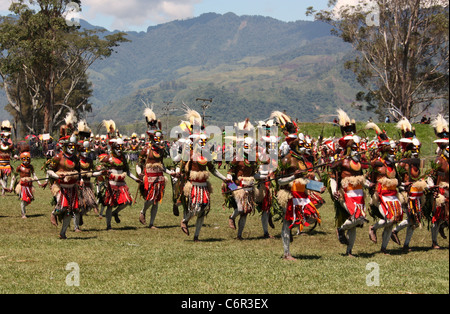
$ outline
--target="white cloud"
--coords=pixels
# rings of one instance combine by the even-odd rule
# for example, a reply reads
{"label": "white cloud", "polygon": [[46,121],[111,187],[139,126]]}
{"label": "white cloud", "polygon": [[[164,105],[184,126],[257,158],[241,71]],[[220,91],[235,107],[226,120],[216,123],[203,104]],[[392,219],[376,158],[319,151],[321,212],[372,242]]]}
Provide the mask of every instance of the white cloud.
{"label": "white cloud", "polygon": [[9,11],[9,8],[12,2],[11,0],[0,0],[0,11]]}
{"label": "white cloud", "polygon": [[103,17],[111,19],[112,23],[111,27],[118,29],[125,30],[132,28],[130,27],[149,26],[152,24],[157,24],[179,19],[189,18],[194,16],[194,5],[201,2],[202,0],[114,0],[84,0],[82,3],[82,12],[83,18],[89,21],[99,17]]}

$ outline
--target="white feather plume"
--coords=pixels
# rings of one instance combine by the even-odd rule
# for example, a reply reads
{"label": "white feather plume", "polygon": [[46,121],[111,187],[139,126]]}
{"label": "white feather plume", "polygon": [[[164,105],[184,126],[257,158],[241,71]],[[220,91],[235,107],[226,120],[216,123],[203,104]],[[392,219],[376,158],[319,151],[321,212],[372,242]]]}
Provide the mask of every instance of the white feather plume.
{"label": "white feather plume", "polygon": [[408,119],[405,117],[404,117],[397,123],[396,127],[404,132],[412,131],[412,126]]}
{"label": "white feather plume", "polygon": [[350,118],[347,113],[342,110],[343,109],[339,109],[337,110],[339,123],[342,126],[346,126],[347,124],[351,124],[352,122]]}
{"label": "white feather plume", "polygon": [[444,130],[449,131],[449,125],[448,120],[447,122],[441,114],[437,116],[437,118],[432,121],[431,126],[435,129],[437,133],[442,133]]}
{"label": "white feather plume", "polygon": [[67,125],[71,124],[75,124],[77,121],[76,114],[74,110],[70,109],[66,116],[64,120],[66,124]]}

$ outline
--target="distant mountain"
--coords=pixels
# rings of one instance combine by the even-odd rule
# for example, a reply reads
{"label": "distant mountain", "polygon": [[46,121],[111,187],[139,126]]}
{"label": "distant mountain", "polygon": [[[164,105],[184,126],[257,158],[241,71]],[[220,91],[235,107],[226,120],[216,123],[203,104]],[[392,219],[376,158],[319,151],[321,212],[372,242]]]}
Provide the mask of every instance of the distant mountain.
{"label": "distant mountain", "polygon": [[[349,58],[353,52],[352,47],[330,33],[330,26],[324,23],[303,21],[283,22],[269,17],[253,16],[238,16],[232,13],[223,14],[207,13],[195,18],[175,21],[151,27],[145,32],[129,32],[127,37],[131,42],[122,44],[111,57],[95,62],[88,73],[93,85],[94,94],[91,100],[95,111],[88,116],[92,123],[113,118],[119,125],[143,123],[144,102],[153,103],[158,116],[163,116],[163,102],[173,101],[173,106],[181,109],[182,102],[199,111],[201,102],[196,102],[195,98],[213,98],[213,103],[207,112],[209,123],[228,124],[248,117],[255,120],[267,118],[273,110],[284,110],[301,121],[311,121],[323,115],[334,115],[338,107],[349,110],[355,119],[367,119],[367,112],[352,110],[350,106],[360,88],[351,72],[343,69],[344,58]],[[183,111],[171,112],[173,124],[182,115]],[[82,28],[96,28],[85,21],[82,21]]]}
{"label": "distant mountain", "polygon": [[[96,109],[91,117],[95,122],[110,117],[120,124],[142,122],[143,100],[154,104],[156,112],[163,115],[163,102],[173,101],[175,106],[181,107],[182,101],[198,110],[201,104],[195,98],[213,98],[213,102],[207,114],[212,116],[210,123],[230,123],[248,116],[254,119],[266,119],[274,109],[283,109],[300,120],[314,120],[323,115],[334,115],[338,107],[350,110],[356,119],[367,119],[368,113],[349,109],[356,93],[360,88],[351,72],[343,69],[344,60],[353,53],[352,47],[330,33],[331,27],[325,23],[304,21],[284,22],[269,17],[253,16],[238,16],[232,13],[222,14],[208,13],[195,18],[149,27],[145,33],[128,32],[129,43],[122,44],[114,55],[95,64],[90,71],[90,78],[94,84],[94,104]],[[171,114],[181,116],[182,111]]]}

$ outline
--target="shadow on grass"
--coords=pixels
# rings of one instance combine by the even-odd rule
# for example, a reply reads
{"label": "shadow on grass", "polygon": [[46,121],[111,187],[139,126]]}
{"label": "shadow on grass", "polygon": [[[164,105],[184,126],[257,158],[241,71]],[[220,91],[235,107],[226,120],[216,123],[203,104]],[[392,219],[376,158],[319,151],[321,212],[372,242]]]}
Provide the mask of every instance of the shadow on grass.
{"label": "shadow on grass", "polygon": [[317,260],[322,259],[322,256],[314,255],[292,255],[295,259],[300,260]]}
{"label": "shadow on grass", "polygon": [[388,253],[391,255],[405,255],[410,254],[416,252],[425,252],[437,250],[447,250],[450,248],[446,247],[442,247],[441,245],[440,249],[435,249],[430,246],[432,245],[424,247],[425,246],[420,247],[416,246],[410,247],[410,250],[412,251],[406,251],[402,249],[404,248],[400,248],[389,250],[388,249]]}
{"label": "shadow on grass", "polygon": [[[180,225],[156,225],[154,226],[158,229],[164,230],[165,229],[169,229],[180,228]],[[142,225],[141,229],[150,229],[148,225]]]}
{"label": "shadow on grass", "polygon": [[[202,243],[202,242],[206,243],[221,242],[225,241],[227,239],[219,238],[202,238],[200,237],[198,241],[198,243]],[[195,242],[193,238],[194,237],[187,239],[186,238],[185,242]]]}
{"label": "shadow on grass", "polygon": [[32,215],[28,214],[26,215],[28,219],[33,218],[45,217],[45,215],[43,214],[33,214],[35,215],[31,214]]}
{"label": "shadow on grass", "polygon": [[97,236],[85,237],[72,237],[68,236],[67,238],[62,241],[64,241],[81,240],[85,241],[83,240],[88,240],[97,239]]}

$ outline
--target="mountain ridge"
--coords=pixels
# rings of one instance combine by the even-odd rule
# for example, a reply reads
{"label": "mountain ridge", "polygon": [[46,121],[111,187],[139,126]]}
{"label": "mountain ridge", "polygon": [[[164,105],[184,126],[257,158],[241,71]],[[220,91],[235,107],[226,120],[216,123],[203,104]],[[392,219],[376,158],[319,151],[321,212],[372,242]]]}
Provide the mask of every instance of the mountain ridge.
{"label": "mountain ridge", "polygon": [[[115,119],[119,125],[141,123],[145,103],[154,104],[156,113],[160,116],[165,113],[162,103],[172,101],[177,108],[184,102],[194,109],[201,110],[196,98],[213,98],[213,103],[207,114],[212,116],[211,123],[231,123],[244,118],[265,119],[274,110],[285,110],[294,117],[305,120],[316,120],[323,116],[335,114],[337,107],[352,111],[351,104],[360,88],[351,72],[343,68],[343,63],[353,52],[352,47],[330,33],[331,27],[325,23],[306,21],[285,22],[269,17],[247,15],[239,16],[231,12],[224,14],[206,13],[194,18],[175,21],[148,27],[146,32],[127,32],[127,37],[131,42],[121,44],[112,56],[94,63],[88,72],[94,91],[90,101],[95,109],[87,115],[88,122],[96,123],[106,119]],[[364,111],[353,111],[356,119],[366,119],[369,114]],[[98,28],[81,19],[81,28]],[[175,122],[181,111],[171,113]],[[118,32],[102,29],[106,30],[102,36]]]}
{"label": "mountain ridge", "polygon": [[[285,22],[267,17],[246,15],[207,13],[195,18],[176,21],[149,27],[145,33],[128,33],[131,43],[124,43],[113,56],[95,64],[89,72],[94,85],[94,103],[96,110],[91,116],[93,120],[98,121],[107,114],[117,118],[120,124],[142,119],[143,101],[154,103],[156,108],[161,107],[164,101],[175,101],[180,107],[182,101],[198,109],[196,98],[211,94],[207,87],[225,90],[229,93],[226,98],[238,103],[213,105],[210,114],[218,117],[218,122],[227,116],[227,112],[220,112],[218,108],[238,111],[253,101],[255,110],[262,107],[267,109],[254,113],[259,117],[266,116],[270,108],[277,105],[274,100],[264,103],[263,99],[276,98],[272,95],[291,88],[295,93],[289,93],[291,98],[296,94],[300,103],[306,99],[304,95],[317,93],[321,89],[321,93],[333,95],[320,113],[320,104],[316,104],[317,112],[308,118],[317,118],[322,114],[327,115],[334,114],[338,106],[348,110],[359,88],[352,74],[343,69],[343,59],[353,52],[352,47],[330,33],[331,27],[325,23],[305,21]],[[295,115],[301,115],[295,104],[294,99],[286,100],[284,91],[278,106]],[[185,87],[180,89],[162,89],[158,86],[169,84]],[[358,118],[365,119],[368,113],[356,112]],[[328,85],[328,92],[318,85]],[[342,85],[342,81],[346,84],[337,88],[333,84]]]}

